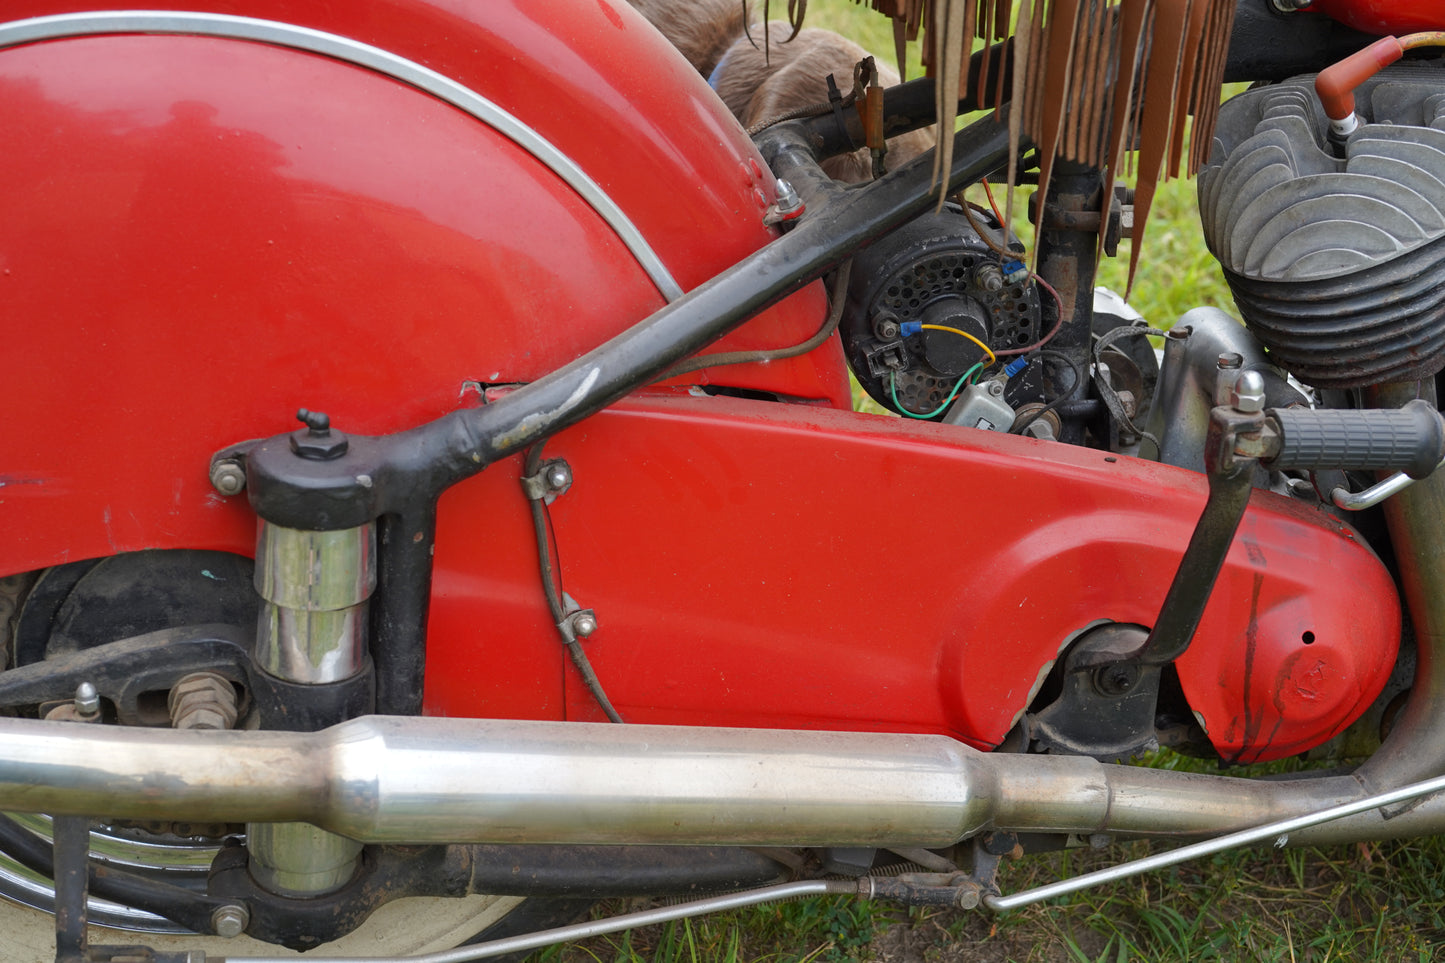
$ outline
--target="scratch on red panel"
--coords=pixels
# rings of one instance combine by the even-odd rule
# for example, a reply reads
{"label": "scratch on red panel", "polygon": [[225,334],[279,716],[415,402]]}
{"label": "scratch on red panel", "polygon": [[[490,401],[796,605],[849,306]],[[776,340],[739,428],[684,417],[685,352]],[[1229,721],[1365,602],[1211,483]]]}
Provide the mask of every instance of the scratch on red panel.
{"label": "scratch on red panel", "polygon": [[1314,665],[1295,680],[1295,687],[1298,694],[1303,698],[1312,700],[1318,698],[1324,686],[1325,664],[1322,660],[1317,660]]}
{"label": "scratch on red panel", "polygon": [[103,522],[105,529],[107,541],[113,551],[119,551],[113,532],[111,507],[107,506],[103,509]]}

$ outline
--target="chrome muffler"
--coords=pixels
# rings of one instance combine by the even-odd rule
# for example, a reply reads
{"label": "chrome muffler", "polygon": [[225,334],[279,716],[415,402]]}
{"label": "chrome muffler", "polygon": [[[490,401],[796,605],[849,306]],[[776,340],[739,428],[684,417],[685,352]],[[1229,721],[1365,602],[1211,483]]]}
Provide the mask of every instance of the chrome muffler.
{"label": "chrome muffler", "polygon": [[[0,809],[132,819],[308,823],[364,843],[482,843],[947,846],[987,829],[1126,835],[1209,836],[1317,811],[1369,795],[1355,777],[1264,781],[1107,765],[1086,758],[982,753],[943,736],[365,716],[319,732],[183,731],[0,718]],[[1375,811],[1294,835],[1292,843],[1413,835],[1445,829],[1445,806],[1436,797],[1391,820]]]}

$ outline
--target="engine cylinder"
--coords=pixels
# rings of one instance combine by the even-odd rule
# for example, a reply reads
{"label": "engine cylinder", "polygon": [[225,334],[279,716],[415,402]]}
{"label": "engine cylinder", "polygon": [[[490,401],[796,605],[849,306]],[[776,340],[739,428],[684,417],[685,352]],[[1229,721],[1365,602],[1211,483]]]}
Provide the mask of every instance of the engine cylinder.
{"label": "engine cylinder", "polygon": [[1206,240],[1221,265],[1244,320],[1270,352],[1271,359],[1305,382],[1322,388],[1347,388],[1431,376],[1445,366],[1445,229],[1445,95],[1439,92],[1439,69],[1406,64],[1386,70],[1355,92],[1361,124],[1342,146],[1329,140],[1326,117],[1312,89],[1313,78],[1299,78],[1236,96],[1222,107],[1211,159],[1199,176],[1200,209]]}

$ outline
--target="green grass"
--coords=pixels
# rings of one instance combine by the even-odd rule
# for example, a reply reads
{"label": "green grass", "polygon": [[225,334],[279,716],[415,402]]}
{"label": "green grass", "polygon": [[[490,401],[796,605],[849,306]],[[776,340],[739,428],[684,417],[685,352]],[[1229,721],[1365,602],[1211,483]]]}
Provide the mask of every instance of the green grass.
{"label": "green grass", "polygon": [[[534,958],[551,963],[638,963],[660,961],[747,963],[854,960],[1067,963],[1204,960],[1303,963],[1445,960],[1445,849],[1436,838],[1418,841],[1279,851],[1267,847],[1229,852],[1002,915],[917,909],[837,898],[759,907],[552,949]],[[1187,309],[1201,305],[1232,307],[1221,273],[1200,239],[1192,180],[1162,184],[1153,209],[1131,303],[1155,325],[1167,327]],[[1014,892],[1143,856],[1168,846],[1141,841],[1099,849],[1082,849],[1006,861],[999,875],[1004,892]],[[813,0],[807,22],[848,34],[892,63],[892,34],[886,21],[849,2]],[[1128,263],[1127,245],[1099,271],[1098,283],[1124,292]],[[623,900],[599,906],[599,916],[637,908]],[[781,0],[773,0],[775,18],[785,8]],[[909,75],[918,74],[916,54]]]}

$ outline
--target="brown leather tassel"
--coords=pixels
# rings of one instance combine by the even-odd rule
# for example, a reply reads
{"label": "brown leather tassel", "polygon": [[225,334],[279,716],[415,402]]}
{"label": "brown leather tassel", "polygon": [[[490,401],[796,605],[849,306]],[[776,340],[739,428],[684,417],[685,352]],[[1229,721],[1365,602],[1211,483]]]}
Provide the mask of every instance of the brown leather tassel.
{"label": "brown leather tassel", "polygon": [[[1046,191],[1055,161],[1066,158],[1104,171],[1107,199],[1127,171],[1137,177],[1130,285],[1136,272],[1145,225],[1159,179],[1193,173],[1208,155],[1233,16],[1234,0],[1020,0],[1010,89],[1010,135],[1016,151],[1025,136],[1039,148],[1040,190]],[[871,0],[871,6],[905,23],[910,36],[925,24],[924,62],[944,89],[989,105],[997,102],[995,91],[968,91],[969,71],[961,69],[976,37],[1002,39],[1015,21],[1015,0]],[[951,95],[938,97],[940,145],[937,172],[951,162],[951,139],[941,135],[953,129],[957,107]],[[1193,114],[1193,132],[1186,152],[1186,129]]]}

